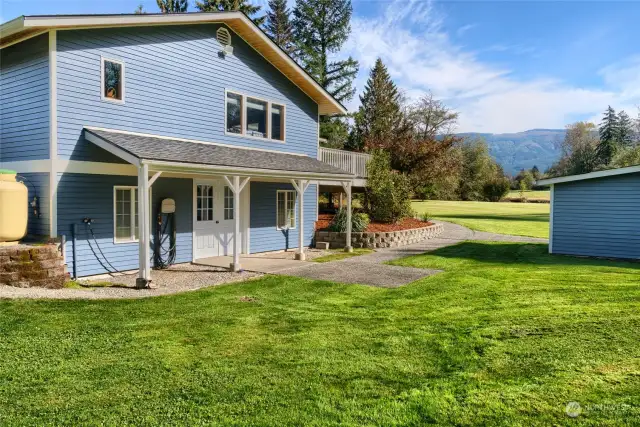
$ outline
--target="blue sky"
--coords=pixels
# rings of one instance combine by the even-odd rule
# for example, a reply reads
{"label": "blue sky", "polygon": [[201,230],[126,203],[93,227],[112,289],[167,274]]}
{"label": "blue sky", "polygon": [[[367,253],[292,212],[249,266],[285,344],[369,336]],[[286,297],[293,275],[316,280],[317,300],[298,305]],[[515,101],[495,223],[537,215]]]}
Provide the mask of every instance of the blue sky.
{"label": "blue sky", "polygon": [[[437,2],[404,0],[388,1],[355,0],[351,37],[340,56],[350,54],[360,61],[361,69],[356,84],[360,93],[370,68],[378,55],[387,64],[394,79],[410,101],[429,91],[460,112],[459,131],[512,132],[535,128],[558,128],[577,120],[599,120],[600,114],[608,104],[636,116],[640,98],[640,2],[581,1],[549,2],[499,1]],[[0,0],[0,17],[3,22],[23,14],[100,13],[131,13],[141,2],[149,12],[158,10],[154,0],[93,0]],[[357,97],[347,104],[350,109],[358,108]]]}

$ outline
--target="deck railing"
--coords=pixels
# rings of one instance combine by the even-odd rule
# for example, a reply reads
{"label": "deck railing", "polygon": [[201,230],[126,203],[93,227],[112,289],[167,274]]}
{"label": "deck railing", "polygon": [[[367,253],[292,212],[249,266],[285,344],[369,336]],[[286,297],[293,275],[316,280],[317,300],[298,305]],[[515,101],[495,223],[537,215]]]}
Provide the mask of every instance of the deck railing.
{"label": "deck railing", "polygon": [[372,155],[367,154],[328,148],[319,147],[318,156],[319,160],[346,171],[354,174],[358,177],[365,178],[367,177],[366,165]]}

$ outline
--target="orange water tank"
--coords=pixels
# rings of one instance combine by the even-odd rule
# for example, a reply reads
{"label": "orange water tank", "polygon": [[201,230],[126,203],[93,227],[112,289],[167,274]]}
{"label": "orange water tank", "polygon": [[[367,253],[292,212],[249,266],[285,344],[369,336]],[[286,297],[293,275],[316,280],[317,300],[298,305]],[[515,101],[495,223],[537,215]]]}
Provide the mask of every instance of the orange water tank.
{"label": "orange water tank", "polygon": [[16,181],[16,172],[10,170],[0,169],[0,242],[15,241],[22,239],[27,234],[28,210],[28,188],[22,183]]}

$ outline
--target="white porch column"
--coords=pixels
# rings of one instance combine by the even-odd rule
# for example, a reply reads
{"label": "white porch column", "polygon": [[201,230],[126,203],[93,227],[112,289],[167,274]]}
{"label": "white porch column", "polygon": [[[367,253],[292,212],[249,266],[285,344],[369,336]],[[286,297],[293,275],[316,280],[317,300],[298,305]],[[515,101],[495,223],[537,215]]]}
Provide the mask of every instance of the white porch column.
{"label": "white porch column", "polygon": [[353,252],[353,249],[351,245],[352,221],[352,181],[347,181],[342,182],[347,198],[347,208],[346,241],[345,252]]}
{"label": "white porch column", "polygon": [[138,171],[138,223],[139,245],[139,274],[135,285],[140,288],[148,287],[151,280],[150,252],[149,248],[150,242],[149,231],[150,233],[149,220],[150,211],[149,206],[149,189],[148,164],[140,164]]}
{"label": "white porch column", "polygon": [[298,246],[298,252],[295,257],[297,261],[298,260],[304,261],[306,257],[304,251],[304,211],[303,207],[304,203],[304,193],[309,185],[309,181],[301,180],[296,180],[298,181],[292,179],[291,182],[297,192],[298,206],[298,229],[299,239]]}
{"label": "white porch column", "polygon": [[230,268],[232,271],[237,272],[241,270],[240,255],[240,249],[241,245],[240,238],[240,213],[239,209],[241,193],[250,178],[247,176],[241,184],[240,180],[240,176],[231,176],[230,180],[228,176],[224,176],[224,178],[232,192],[234,196],[234,203],[233,207],[234,219],[234,230],[233,253],[233,263],[231,263]]}

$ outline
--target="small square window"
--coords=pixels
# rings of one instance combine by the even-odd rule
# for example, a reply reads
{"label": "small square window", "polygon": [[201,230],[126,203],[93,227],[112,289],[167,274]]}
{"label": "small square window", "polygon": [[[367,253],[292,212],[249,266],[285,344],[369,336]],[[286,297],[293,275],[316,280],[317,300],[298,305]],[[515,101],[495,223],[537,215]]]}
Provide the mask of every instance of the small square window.
{"label": "small square window", "polygon": [[124,63],[117,61],[102,58],[102,64],[102,99],[117,102],[124,102]]}

